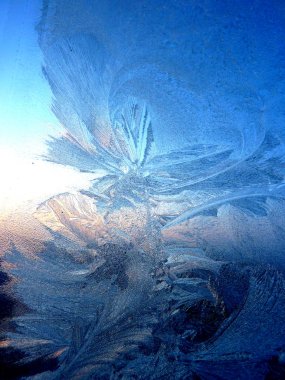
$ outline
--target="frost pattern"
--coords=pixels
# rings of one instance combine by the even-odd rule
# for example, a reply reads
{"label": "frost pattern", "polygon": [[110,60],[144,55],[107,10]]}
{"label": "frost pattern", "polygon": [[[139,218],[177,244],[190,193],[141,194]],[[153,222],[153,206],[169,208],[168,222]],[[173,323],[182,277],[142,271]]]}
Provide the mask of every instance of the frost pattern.
{"label": "frost pattern", "polygon": [[284,249],[284,112],[284,47],[278,38],[283,26],[277,1],[270,9],[260,1],[253,1],[251,6],[231,1],[226,3],[169,1],[114,2],[106,0],[100,2],[44,1],[42,20],[39,26],[40,43],[44,56],[44,73],[54,95],[53,110],[65,130],[63,137],[50,139],[46,159],[92,173],[95,178],[89,190],[73,194],[60,194],[40,205],[35,216],[53,235],[53,242],[47,242],[37,258],[28,258],[15,249],[6,256],[11,265],[10,275],[21,280],[14,285],[17,296],[30,310],[12,318],[15,328],[5,333],[14,348],[24,353],[18,364],[23,367],[40,359],[47,362],[56,358],[56,366],[28,376],[38,379],[229,379],[233,376],[243,379],[281,378],[284,373],[284,338],[281,332],[285,316]]}

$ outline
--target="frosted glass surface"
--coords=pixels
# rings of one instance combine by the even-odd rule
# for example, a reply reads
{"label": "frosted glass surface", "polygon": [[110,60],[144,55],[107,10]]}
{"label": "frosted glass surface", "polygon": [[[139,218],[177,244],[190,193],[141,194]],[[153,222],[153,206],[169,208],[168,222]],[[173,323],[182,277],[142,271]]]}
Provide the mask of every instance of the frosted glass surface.
{"label": "frosted glass surface", "polygon": [[284,116],[285,96],[284,4],[280,1],[184,1],[44,0],[37,30],[42,57],[43,75],[52,95],[52,110],[63,132],[48,138],[42,159],[89,175],[90,185],[73,192],[61,192],[40,203],[33,215],[37,225],[34,230],[48,232],[49,238],[29,255],[15,245],[6,255],[7,273],[15,280],[13,293],[24,311],[12,316],[5,337],[22,356],[15,361],[23,370],[21,378],[46,379],[281,379],[285,372],[284,330],[285,310],[285,211],[284,162],[285,142]]}

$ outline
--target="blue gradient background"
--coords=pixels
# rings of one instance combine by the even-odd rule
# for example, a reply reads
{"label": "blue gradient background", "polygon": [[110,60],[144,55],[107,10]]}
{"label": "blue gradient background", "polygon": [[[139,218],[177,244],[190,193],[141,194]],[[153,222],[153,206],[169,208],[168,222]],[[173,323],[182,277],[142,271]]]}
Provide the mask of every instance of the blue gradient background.
{"label": "blue gradient background", "polygon": [[38,36],[36,30],[36,25],[40,19],[41,1],[34,0],[14,1],[5,1],[0,2],[0,36],[1,40],[0,47],[0,79],[1,85],[0,89],[1,125],[0,129],[1,135],[1,146],[5,145],[10,146],[16,144],[19,149],[25,149],[25,144],[28,144],[30,150],[29,140],[32,140],[34,144],[42,144],[43,139],[51,132],[52,125],[56,124],[56,120],[50,111],[51,93],[49,88],[42,74],[42,54],[38,45]]}

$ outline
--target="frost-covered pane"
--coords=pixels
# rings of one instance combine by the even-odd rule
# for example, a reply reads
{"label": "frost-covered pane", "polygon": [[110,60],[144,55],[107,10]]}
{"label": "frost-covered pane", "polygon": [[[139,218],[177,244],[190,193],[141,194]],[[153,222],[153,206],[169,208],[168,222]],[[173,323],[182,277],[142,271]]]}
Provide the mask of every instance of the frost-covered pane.
{"label": "frost-covered pane", "polygon": [[285,341],[283,331],[285,315],[285,234],[284,139],[285,45],[282,37],[285,31],[284,6],[280,1],[184,1],[44,0],[37,30],[43,61],[43,74],[53,96],[51,109],[61,127],[60,135],[53,135],[46,141],[47,149],[42,159],[87,174],[90,181],[88,188],[78,185],[78,191],[59,193],[40,203],[33,215],[35,237],[27,238],[28,252],[21,239],[6,245],[3,269],[3,298],[12,295],[17,310],[10,313],[3,324],[3,343],[5,354],[23,378],[48,379],[281,379],[284,374]]}

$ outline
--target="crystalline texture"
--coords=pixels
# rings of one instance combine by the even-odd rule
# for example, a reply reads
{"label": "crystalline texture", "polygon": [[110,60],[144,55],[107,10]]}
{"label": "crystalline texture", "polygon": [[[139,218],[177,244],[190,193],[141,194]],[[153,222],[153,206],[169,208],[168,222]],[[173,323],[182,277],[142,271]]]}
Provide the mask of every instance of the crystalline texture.
{"label": "crystalline texture", "polygon": [[229,379],[235,376],[241,379],[260,379],[284,373],[284,339],[281,333],[285,317],[284,250],[285,245],[284,206],[284,44],[279,37],[285,26],[279,2],[268,5],[261,1],[246,2],[180,1],[50,1],[44,1],[41,21],[38,27],[41,47],[44,57],[44,73],[54,96],[53,111],[65,130],[63,137],[50,139],[46,159],[95,174],[90,190],[72,194],[60,194],[39,206],[35,216],[53,235],[53,243],[47,243],[37,260],[27,258],[15,250],[6,258],[13,264],[9,273],[22,280],[14,286],[16,294],[32,312],[13,318],[17,328],[7,334],[14,346],[25,353],[18,365],[42,358],[57,358],[57,367],[51,372],[42,372],[35,378],[126,379]]}

